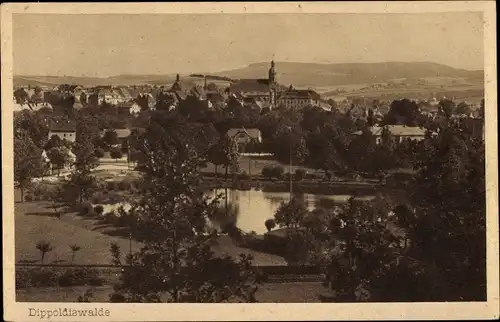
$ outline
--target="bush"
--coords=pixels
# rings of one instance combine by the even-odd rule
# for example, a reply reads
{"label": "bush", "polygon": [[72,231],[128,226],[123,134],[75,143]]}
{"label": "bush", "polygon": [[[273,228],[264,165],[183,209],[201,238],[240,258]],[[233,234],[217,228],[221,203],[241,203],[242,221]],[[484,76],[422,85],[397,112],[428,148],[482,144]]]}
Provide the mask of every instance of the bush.
{"label": "bush", "polygon": [[128,191],[130,189],[131,185],[132,184],[128,181],[124,180],[118,183],[118,189],[122,191]]}
{"label": "bush", "polygon": [[72,268],[64,271],[61,275],[58,280],[58,285],[62,287],[87,285],[94,286],[103,286],[104,280],[96,269],[86,268]]}
{"label": "bush", "polygon": [[115,159],[119,159],[122,158],[122,152],[120,148],[118,147],[113,147],[110,152],[110,154],[111,158]]}
{"label": "bush", "polygon": [[273,177],[275,177],[277,179],[281,179],[284,173],[284,169],[283,166],[279,165],[277,165],[273,167],[272,170]]}
{"label": "bush", "polygon": [[70,286],[82,286],[86,285],[95,286],[102,286],[105,281],[100,275],[99,270],[87,268],[72,268],[61,270],[57,270],[53,268],[47,268],[44,267],[40,268],[16,270],[16,289],[20,289],[32,287],[52,287],[59,286],[63,287]]}
{"label": "bush", "polygon": [[106,183],[106,187],[108,191],[117,191],[119,187],[118,186],[117,182],[113,181],[109,181]]}
{"label": "bush", "polygon": [[33,201],[33,196],[29,194],[24,197],[25,201],[29,202]]}
{"label": "bush", "polygon": [[276,227],[276,223],[275,219],[271,218],[269,220],[268,218],[265,222],[266,230],[267,228],[268,232],[275,228]]}
{"label": "bush", "polygon": [[269,166],[265,166],[262,170],[262,175],[267,178],[270,179],[273,177],[273,168]]}
{"label": "bush", "polygon": [[93,204],[100,204],[104,203],[105,199],[105,197],[103,193],[101,192],[97,192],[92,195],[91,200]]}
{"label": "bush", "polygon": [[58,282],[59,274],[53,269],[48,269],[43,267],[41,268],[30,269],[24,270],[16,270],[16,288],[21,289],[21,288],[38,287],[48,287],[57,286]]}
{"label": "bush", "polygon": [[99,215],[99,216],[103,214],[104,209],[102,205],[98,205],[94,207],[94,210],[95,214]]}
{"label": "bush", "polygon": [[296,168],[294,176],[296,181],[300,181],[305,178],[307,173],[306,172],[304,169],[299,169],[301,168],[297,169]]}
{"label": "bush", "polygon": [[88,202],[84,202],[80,205],[80,209],[79,211],[80,215],[85,216],[89,215],[93,215],[94,213],[92,205]]}
{"label": "bush", "polygon": [[98,148],[95,149],[94,154],[97,158],[101,158],[104,157],[104,151],[103,149],[98,147]]}

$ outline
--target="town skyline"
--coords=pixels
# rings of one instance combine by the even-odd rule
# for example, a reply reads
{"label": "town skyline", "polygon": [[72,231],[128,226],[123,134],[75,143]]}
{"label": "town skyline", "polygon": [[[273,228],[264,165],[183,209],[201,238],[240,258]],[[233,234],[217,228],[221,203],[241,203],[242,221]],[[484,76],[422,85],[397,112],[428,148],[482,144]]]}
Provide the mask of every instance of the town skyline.
{"label": "town skyline", "polygon": [[[350,63],[406,62],[432,62],[466,70],[483,70],[483,28],[482,14],[474,12],[399,14],[274,14],[150,15],[42,15],[30,14],[16,15],[13,20],[14,49],[14,75],[38,75],[88,77],[107,77],[119,75],[154,75],[221,72],[241,68],[253,63],[274,61],[282,62],[331,64]],[[36,52],[41,59],[31,59]]]}

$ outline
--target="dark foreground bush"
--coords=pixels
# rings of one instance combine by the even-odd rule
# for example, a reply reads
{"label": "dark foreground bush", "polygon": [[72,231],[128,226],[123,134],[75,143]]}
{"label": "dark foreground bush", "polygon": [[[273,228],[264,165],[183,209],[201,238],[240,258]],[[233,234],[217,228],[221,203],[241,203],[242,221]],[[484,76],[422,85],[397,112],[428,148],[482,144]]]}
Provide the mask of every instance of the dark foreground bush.
{"label": "dark foreground bush", "polygon": [[94,207],[94,212],[98,215],[102,215],[104,210],[102,205],[98,205]]}
{"label": "dark foreground bush", "polygon": [[84,285],[95,286],[103,286],[104,280],[96,269],[86,268],[72,268],[66,270],[59,276],[58,281],[58,285],[62,287],[67,286],[80,286]]}
{"label": "dark foreground bush", "polygon": [[128,191],[130,189],[131,185],[132,184],[128,181],[124,180],[118,183],[118,189],[122,191]]}
{"label": "dark foreground bush", "polygon": [[37,268],[32,268],[16,270],[16,289],[21,289],[33,287],[53,287],[58,286],[62,287],[69,286],[102,286],[105,282],[105,280],[97,269],[89,268],[71,268],[59,269],[44,267],[35,267]]}

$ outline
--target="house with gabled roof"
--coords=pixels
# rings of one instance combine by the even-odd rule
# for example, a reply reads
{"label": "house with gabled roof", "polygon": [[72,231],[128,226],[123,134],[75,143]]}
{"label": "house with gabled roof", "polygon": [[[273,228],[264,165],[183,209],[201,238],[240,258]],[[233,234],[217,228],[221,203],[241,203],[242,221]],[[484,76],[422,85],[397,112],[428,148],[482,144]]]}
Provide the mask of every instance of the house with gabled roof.
{"label": "house with gabled roof", "polygon": [[50,122],[49,124],[49,128],[48,139],[49,139],[54,135],[58,136],[61,140],[66,140],[70,142],[75,142],[76,138],[76,123],[71,121],[67,122],[60,121],[58,122]]}
{"label": "house with gabled roof", "polygon": [[238,152],[245,152],[246,148],[249,144],[256,144],[262,142],[261,130],[254,128],[247,129],[243,128],[232,128],[228,130],[227,135],[234,140],[238,148]]}

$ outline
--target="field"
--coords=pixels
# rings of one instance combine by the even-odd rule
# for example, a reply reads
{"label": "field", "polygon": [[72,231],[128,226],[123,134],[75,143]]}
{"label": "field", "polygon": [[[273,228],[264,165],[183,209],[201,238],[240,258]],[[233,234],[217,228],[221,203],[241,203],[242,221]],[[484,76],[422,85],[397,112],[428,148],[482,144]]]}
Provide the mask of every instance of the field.
{"label": "field", "polygon": [[[69,245],[74,243],[82,248],[75,256],[73,264],[94,265],[102,264],[107,265],[111,264],[110,245],[115,242],[126,252],[129,248],[129,241],[125,238],[114,236],[106,235],[95,230],[91,222],[82,218],[77,218],[76,214],[65,214],[59,219],[53,216],[53,210],[48,208],[49,202],[27,202],[15,204],[15,245],[16,263],[40,263],[40,253],[36,248],[36,243],[43,240],[50,242],[55,249],[45,255],[44,264],[70,264],[72,255]],[[140,244],[132,240],[132,248],[138,251]]]}
{"label": "field", "polygon": [[[16,264],[40,263],[40,253],[36,246],[37,242],[44,240],[50,242],[54,249],[45,255],[44,264],[72,264],[72,254],[69,245],[75,244],[81,247],[74,259],[73,264],[82,265],[111,265],[110,245],[116,242],[120,247],[124,256],[129,252],[130,246],[134,252],[140,249],[141,243],[128,239],[128,234],[125,229],[105,224],[97,217],[83,217],[71,212],[62,214],[60,219],[54,216],[54,211],[50,208],[50,203],[43,201],[18,203],[15,204],[15,248]],[[236,259],[241,252],[253,255],[255,265],[287,265],[283,258],[235,246],[227,236],[220,236],[212,250],[218,255],[228,254]],[[16,200],[20,200],[18,190],[16,192]]]}

